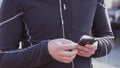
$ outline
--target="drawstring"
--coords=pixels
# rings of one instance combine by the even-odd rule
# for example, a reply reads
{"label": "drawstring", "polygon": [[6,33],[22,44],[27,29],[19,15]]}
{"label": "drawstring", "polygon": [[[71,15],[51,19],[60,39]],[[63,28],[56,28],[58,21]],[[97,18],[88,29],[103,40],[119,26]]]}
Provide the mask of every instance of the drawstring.
{"label": "drawstring", "polygon": [[[62,26],[62,33],[64,39],[65,37],[65,33],[64,22],[62,9],[62,0],[59,0],[60,9],[60,13]],[[74,61],[72,61],[72,68],[74,68]],[[64,8],[66,11],[66,5],[64,3]]]}
{"label": "drawstring", "polygon": [[60,13],[62,26],[62,33],[64,39],[65,37],[65,33],[64,22],[63,17],[62,6],[62,2],[63,1],[59,0],[60,9]]}

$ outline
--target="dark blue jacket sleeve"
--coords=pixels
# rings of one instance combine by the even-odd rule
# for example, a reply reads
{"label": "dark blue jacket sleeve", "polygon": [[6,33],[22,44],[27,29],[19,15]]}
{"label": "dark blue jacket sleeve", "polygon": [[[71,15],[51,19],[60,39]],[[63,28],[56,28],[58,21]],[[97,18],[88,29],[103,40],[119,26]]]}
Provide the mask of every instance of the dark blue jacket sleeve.
{"label": "dark blue jacket sleeve", "polygon": [[100,37],[96,39],[98,40],[98,48],[96,52],[92,57],[101,57],[106,55],[110,53],[111,49],[112,49],[114,36],[113,35],[110,24],[107,12],[107,10],[104,5],[104,2],[102,2],[104,0],[100,0],[102,1],[98,3],[98,4],[95,16],[93,26],[93,35],[96,37]]}
{"label": "dark blue jacket sleeve", "polygon": [[48,63],[51,59],[51,57],[48,52],[48,45],[47,47],[48,41],[42,41],[39,43],[33,46],[23,49],[20,50],[18,49],[20,40],[23,32],[23,27],[22,16],[24,13],[22,11],[21,0],[3,0],[2,6],[0,10],[0,68],[32,68],[44,65]]}

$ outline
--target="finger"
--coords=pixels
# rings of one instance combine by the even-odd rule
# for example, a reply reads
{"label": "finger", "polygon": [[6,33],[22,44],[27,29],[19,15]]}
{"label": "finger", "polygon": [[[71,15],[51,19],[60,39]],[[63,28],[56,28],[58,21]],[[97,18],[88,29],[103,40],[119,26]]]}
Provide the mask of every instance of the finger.
{"label": "finger", "polygon": [[98,41],[94,42],[96,43],[91,44],[87,44],[87,45],[91,45],[97,47],[98,45]]}
{"label": "finger", "polygon": [[83,51],[78,51],[79,54],[88,55],[87,52]]}
{"label": "finger", "polygon": [[71,57],[76,56],[77,52],[77,50],[73,50],[71,51],[61,51],[59,55],[59,56],[66,57]]}
{"label": "finger", "polygon": [[64,60],[67,58],[62,59],[64,58],[57,58],[56,60],[63,63],[69,63],[71,61],[68,60]]}
{"label": "finger", "polygon": [[87,44],[89,45],[84,46],[87,48],[94,51],[97,49],[97,46],[91,45]]}
{"label": "finger", "polygon": [[77,52],[85,55],[91,55],[95,53],[94,51],[87,52],[81,51]]}
{"label": "finger", "polygon": [[76,47],[80,50],[82,50],[86,47],[80,45]]}
{"label": "finger", "polygon": [[93,51],[89,52],[82,51],[78,51],[78,54],[85,55],[92,55],[96,52]]}
{"label": "finger", "polygon": [[61,46],[61,49],[64,50],[73,50],[77,49],[77,44],[75,43],[71,43],[73,44],[65,44]]}
{"label": "finger", "polygon": [[86,57],[90,57],[92,55],[86,55],[78,53],[79,56]]}
{"label": "finger", "polygon": [[70,60],[60,59],[61,62],[66,63],[71,63],[73,61]]}
{"label": "finger", "polygon": [[73,60],[76,56],[75,54],[74,56],[68,57],[64,57],[61,59],[69,63],[73,61]]}
{"label": "finger", "polygon": [[62,38],[60,39],[59,39],[61,43],[65,44],[70,43],[75,43],[73,42],[72,41],[67,39]]}
{"label": "finger", "polygon": [[68,61],[72,61],[74,58],[74,56],[70,57],[62,57],[62,60]]}
{"label": "finger", "polygon": [[78,46],[78,51],[82,51],[89,52],[91,50],[83,46]]}
{"label": "finger", "polygon": [[78,53],[79,56],[86,57],[90,57],[91,55],[86,54]]}
{"label": "finger", "polygon": [[75,56],[69,57],[65,57],[57,56],[59,57],[58,60],[60,62],[68,63],[72,62]]}
{"label": "finger", "polygon": [[98,41],[95,41],[97,42],[93,43],[94,46],[98,46]]}

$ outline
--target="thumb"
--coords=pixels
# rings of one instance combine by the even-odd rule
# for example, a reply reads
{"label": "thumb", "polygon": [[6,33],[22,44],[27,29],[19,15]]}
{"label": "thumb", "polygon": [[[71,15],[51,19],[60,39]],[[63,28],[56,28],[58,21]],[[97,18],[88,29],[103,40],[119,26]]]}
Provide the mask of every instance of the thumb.
{"label": "thumb", "polygon": [[73,50],[77,49],[77,43],[72,43],[70,44],[71,43],[62,45],[62,49],[65,50]]}
{"label": "thumb", "polygon": [[75,43],[70,40],[62,38],[61,40],[60,38],[60,42],[63,44],[70,44]]}

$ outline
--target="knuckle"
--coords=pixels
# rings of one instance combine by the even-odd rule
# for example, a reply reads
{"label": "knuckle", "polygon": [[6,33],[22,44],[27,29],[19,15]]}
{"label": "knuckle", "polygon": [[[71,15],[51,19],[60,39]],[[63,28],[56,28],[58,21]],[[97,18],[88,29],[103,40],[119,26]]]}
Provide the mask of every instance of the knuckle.
{"label": "knuckle", "polygon": [[94,50],[92,53],[93,54],[95,54]]}
{"label": "knuckle", "polygon": [[65,63],[72,63],[70,61],[66,61]]}
{"label": "knuckle", "polygon": [[66,63],[70,63],[72,61],[68,60],[63,60],[62,62]]}

